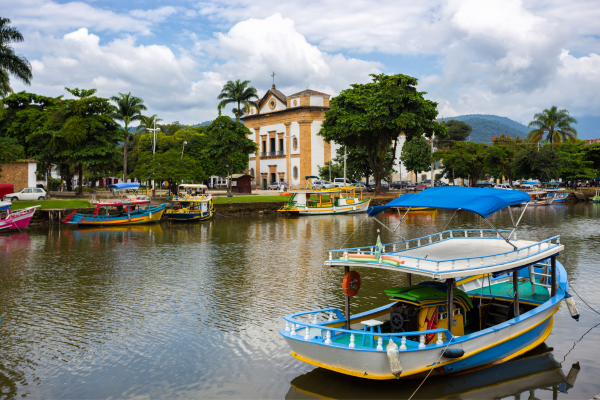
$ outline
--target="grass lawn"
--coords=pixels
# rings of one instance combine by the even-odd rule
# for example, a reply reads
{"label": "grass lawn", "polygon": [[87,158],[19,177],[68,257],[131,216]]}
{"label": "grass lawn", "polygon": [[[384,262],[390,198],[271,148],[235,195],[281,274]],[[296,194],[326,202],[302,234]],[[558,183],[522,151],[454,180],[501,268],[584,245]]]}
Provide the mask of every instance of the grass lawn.
{"label": "grass lawn", "polygon": [[214,200],[214,204],[223,203],[233,203],[254,202],[270,202],[275,201],[282,202],[287,200],[289,196],[264,196],[254,195],[252,196],[244,196],[224,197],[220,197]]}
{"label": "grass lawn", "polygon": [[12,202],[11,210],[17,210],[37,205],[41,205],[40,209],[58,209],[75,208],[94,207],[86,200],[48,200],[44,201],[18,201]]}

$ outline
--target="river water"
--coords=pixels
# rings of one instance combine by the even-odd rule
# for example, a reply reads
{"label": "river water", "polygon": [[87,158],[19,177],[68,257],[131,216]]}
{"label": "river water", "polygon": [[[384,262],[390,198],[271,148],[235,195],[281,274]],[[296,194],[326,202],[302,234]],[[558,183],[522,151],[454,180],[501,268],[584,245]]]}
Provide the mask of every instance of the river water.
{"label": "river water", "polygon": [[[0,235],[0,399],[26,398],[61,399],[102,398],[409,398],[421,381],[367,381],[319,369],[293,359],[278,332],[285,326],[281,316],[294,312],[334,306],[343,309],[342,270],[322,266],[329,249],[375,244],[379,224],[361,214],[350,216],[327,216],[292,218],[265,216],[214,219],[203,223],[174,225],[167,223],[127,228],[77,229],[70,227],[30,229],[22,233]],[[564,305],[555,316],[554,328],[544,347],[515,361],[457,377],[429,378],[414,398],[489,398],[522,394],[522,398],[558,398],[589,399],[600,393],[600,327],[588,331],[600,322],[600,317],[576,297],[581,316],[580,322],[573,321]],[[591,307],[600,311],[598,264],[600,257],[599,203],[528,208],[522,220],[518,238],[542,239],[559,234],[566,250],[558,257],[568,271],[572,286]],[[428,211],[411,213],[398,231],[406,238],[453,228],[486,228],[480,217],[464,212]],[[404,274],[361,269],[362,287],[350,306],[353,314],[388,303],[382,289],[404,284]],[[509,229],[510,215],[504,210],[491,218],[496,227]],[[397,213],[377,216],[390,227],[398,222]],[[574,384],[558,384],[581,368]],[[382,230],[382,242],[398,241],[387,230]]]}

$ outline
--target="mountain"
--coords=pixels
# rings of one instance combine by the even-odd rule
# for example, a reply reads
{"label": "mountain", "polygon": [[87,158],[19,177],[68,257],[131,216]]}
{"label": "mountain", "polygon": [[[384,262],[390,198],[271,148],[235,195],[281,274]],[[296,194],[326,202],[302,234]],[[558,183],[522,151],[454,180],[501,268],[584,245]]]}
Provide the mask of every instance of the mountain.
{"label": "mountain", "polygon": [[212,121],[206,121],[198,124],[192,125],[189,126],[193,127],[199,127],[204,126],[208,126],[214,121],[210,120]]}
{"label": "mountain", "polygon": [[[473,127],[473,131],[471,135],[471,140],[478,142],[490,142],[491,138],[502,133],[508,134],[512,137],[519,135],[525,138],[529,131],[529,127],[508,118],[494,115],[474,114],[453,117],[443,118],[446,120],[459,120],[465,122]],[[574,116],[579,121],[574,126],[578,133],[578,139],[582,139],[600,138],[600,117],[592,116]]]}
{"label": "mountain", "polygon": [[470,139],[471,141],[476,142],[491,143],[492,138],[503,133],[511,137],[522,136],[520,137],[525,137],[529,131],[527,127],[511,119],[494,115],[472,114],[446,118],[444,120],[457,120],[465,122],[473,128]]}

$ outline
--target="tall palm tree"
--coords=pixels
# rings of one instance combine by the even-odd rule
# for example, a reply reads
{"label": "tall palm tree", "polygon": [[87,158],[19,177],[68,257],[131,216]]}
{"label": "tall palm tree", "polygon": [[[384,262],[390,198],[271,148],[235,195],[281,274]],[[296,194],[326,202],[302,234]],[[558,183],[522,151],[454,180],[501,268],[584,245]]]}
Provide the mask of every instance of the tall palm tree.
{"label": "tall palm tree", "polygon": [[128,128],[130,123],[136,120],[140,120],[142,116],[140,111],[147,110],[142,99],[131,95],[131,93],[125,94],[119,92],[119,96],[113,96],[109,99],[115,102],[118,110],[113,114],[113,118],[117,120],[123,121],[125,126],[124,145],[123,181],[126,182],[127,172],[127,161],[128,143],[130,135]]}
{"label": "tall palm tree", "polygon": [[538,143],[545,138],[549,143],[559,144],[564,141],[576,139],[577,135],[577,131],[570,124],[577,124],[577,120],[569,115],[569,112],[565,109],[558,110],[556,106],[553,106],[549,109],[545,109],[543,112],[534,114],[534,120],[529,123],[528,127],[536,128],[530,131],[527,138],[532,142]]}
{"label": "tall palm tree", "polygon": [[32,75],[31,66],[25,57],[20,55],[15,54],[14,49],[10,46],[11,42],[23,42],[24,39],[21,33],[15,28],[9,26],[10,22],[10,19],[0,17],[0,69],[5,71],[13,75],[27,85],[31,84]]}
{"label": "tall palm tree", "polygon": [[0,68],[0,98],[4,98],[8,95],[15,92],[13,90],[10,86],[10,81],[8,73],[4,70]]}
{"label": "tall palm tree", "polygon": [[224,85],[221,92],[217,98],[222,101],[219,103],[219,107],[222,108],[227,105],[233,103],[237,104],[237,108],[234,113],[236,117],[236,121],[237,123],[242,112],[241,106],[244,105],[245,110],[251,106],[255,106],[258,112],[258,104],[251,99],[259,99],[256,89],[252,86],[248,87],[250,81],[246,80],[242,82],[239,79],[234,82],[229,81]]}

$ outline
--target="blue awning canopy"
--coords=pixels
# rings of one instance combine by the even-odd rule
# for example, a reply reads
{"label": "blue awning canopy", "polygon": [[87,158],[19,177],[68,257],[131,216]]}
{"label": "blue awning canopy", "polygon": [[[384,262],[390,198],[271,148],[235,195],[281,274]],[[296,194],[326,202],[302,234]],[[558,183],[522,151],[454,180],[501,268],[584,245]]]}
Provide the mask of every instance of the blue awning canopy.
{"label": "blue awning canopy", "polygon": [[122,183],[112,184],[107,187],[109,188],[123,189],[134,188],[139,188],[140,184],[139,182],[135,182],[131,183]]}
{"label": "blue awning canopy", "polygon": [[416,194],[408,194],[402,195],[385,205],[370,207],[367,212],[369,216],[374,216],[382,212],[391,207],[426,207],[457,210],[456,209],[471,211],[485,218],[506,207],[523,203],[530,201],[530,196],[525,192],[514,190],[495,189],[471,187],[461,187],[445,186],[430,188]]}

